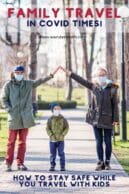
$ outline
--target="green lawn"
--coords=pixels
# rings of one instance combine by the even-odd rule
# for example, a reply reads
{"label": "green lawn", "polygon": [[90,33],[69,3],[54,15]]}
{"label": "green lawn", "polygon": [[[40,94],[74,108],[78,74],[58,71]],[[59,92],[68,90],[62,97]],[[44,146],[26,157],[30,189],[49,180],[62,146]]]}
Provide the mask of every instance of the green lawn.
{"label": "green lawn", "polygon": [[129,174],[129,142],[125,142],[117,141],[115,147],[114,145],[114,150],[113,151],[115,154],[117,158],[127,173]]}
{"label": "green lawn", "polygon": [[1,120],[0,135],[0,159],[4,159],[3,158],[5,154],[5,152],[7,141],[7,134],[8,130],[7,125],[7,114],[5,113],[1,113],[0,111],[0,118],[3,120]]}
{"label": "green lawn", "polygon": [[121,140],[121,136],[116,137],[116,142],[114,146],[113,147],[113,151],[115,154],[117,158],[122,165],[124,169],[125,169],[128,174],[129,174],[129,112],[127,112],[127,137],[128,141],[126,142],[122,142]]}
{"label": "green lawn", "polygon": [[[51,86],[53,87],[49,86],[43,85],[39,87],[38,87],[37,91],[37,95],[40,95],[42,100],[45,101],[51,102],[54,101],[61,101],[65,99],[65,88],[58,88]],[[73,101],[77,101],[77,104],[80,105],[85,105],[86,100],[85,99],[85,89],[83,88],[74,88],[72,98]]]}

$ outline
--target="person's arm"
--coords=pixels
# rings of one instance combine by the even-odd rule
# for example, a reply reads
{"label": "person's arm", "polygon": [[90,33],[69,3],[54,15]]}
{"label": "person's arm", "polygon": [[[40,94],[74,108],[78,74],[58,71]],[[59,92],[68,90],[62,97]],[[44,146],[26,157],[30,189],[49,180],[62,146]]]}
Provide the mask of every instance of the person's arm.
{"label": "person's arm", "polygon": [[115,123],[119,123],[119,113],[118,106],[118,102],[117,89],[115,89],[112,97],[112,109],[113,119],[112,117],[113,121],[113,125]]}
{"label": "person's arm", "polygon": [[8,84],[5,84],[2,90],[1,99],[1,104],[4,109],[8,112],[11,110],[11,106],[9,102],[9,89]]}
{"label": "person's arm", "polygon": [[70,77],[85,87],[91,90],[93,89],[93,83],[87,80],[86,80],[80,76],[76,74],[71,72],[71,73]]}
{"label": "person's arm", "polygon": [[32,81],[33,83],[33,88],[35,88],[48,81],[53,78],[53,74],[50,74],[50,75],[44,78],[42,78]]}

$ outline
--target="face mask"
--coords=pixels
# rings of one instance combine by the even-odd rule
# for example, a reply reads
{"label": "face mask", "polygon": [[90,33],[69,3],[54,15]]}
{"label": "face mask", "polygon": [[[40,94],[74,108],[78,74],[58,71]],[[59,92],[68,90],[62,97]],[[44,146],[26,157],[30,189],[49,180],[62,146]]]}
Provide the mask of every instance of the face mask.
{"label": "face mask", "polygon": [[61,111],[59,110],[54,110],[53,113],[54,116],[59,116],[61,113]]}
{"label": "face mask", "polygon": [[107,79],[107,76],[99,76],[97,79],[97,81],[99,85],[104,85],[102,84],[106,83]]}
{"label": "face mask", "polygon": [[18,74],[14,74],[14,76],[17,81],[21,81],[24,77],[23,75]]}

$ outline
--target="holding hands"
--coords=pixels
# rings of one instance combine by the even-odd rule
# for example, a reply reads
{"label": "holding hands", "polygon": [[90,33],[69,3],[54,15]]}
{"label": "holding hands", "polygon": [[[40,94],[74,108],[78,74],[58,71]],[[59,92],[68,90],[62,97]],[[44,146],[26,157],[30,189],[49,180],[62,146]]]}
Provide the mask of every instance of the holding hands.
{"label": "holding hands", "polygon": [[61,70],[66,73],[67,76],[71,76],[72,71],[70,71],[66,69],[61,66],[57,67],[55,71],[52,73],[50,74],[54,76],[59,70]]}

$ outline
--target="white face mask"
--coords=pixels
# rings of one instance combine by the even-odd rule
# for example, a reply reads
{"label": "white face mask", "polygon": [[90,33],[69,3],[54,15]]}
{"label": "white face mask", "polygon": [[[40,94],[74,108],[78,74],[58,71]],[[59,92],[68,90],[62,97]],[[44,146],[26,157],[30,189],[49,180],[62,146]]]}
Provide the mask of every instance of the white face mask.
{"label": "white face mask", "polygon": [[21,75],[19,74],[15,74],[14,72],[14,76],[17,81],[21,81],[24,77],[21,73]]}
{"label": "white face mask", "polygon": [[54,110],[53,113],[54,116],[59,116],[61,114],[61,110]]}
{"label": "white face mask", "polygon": [[99,76],[97,79],[97,81],[100,86],[106,83],[107,79],[107,76]]}

